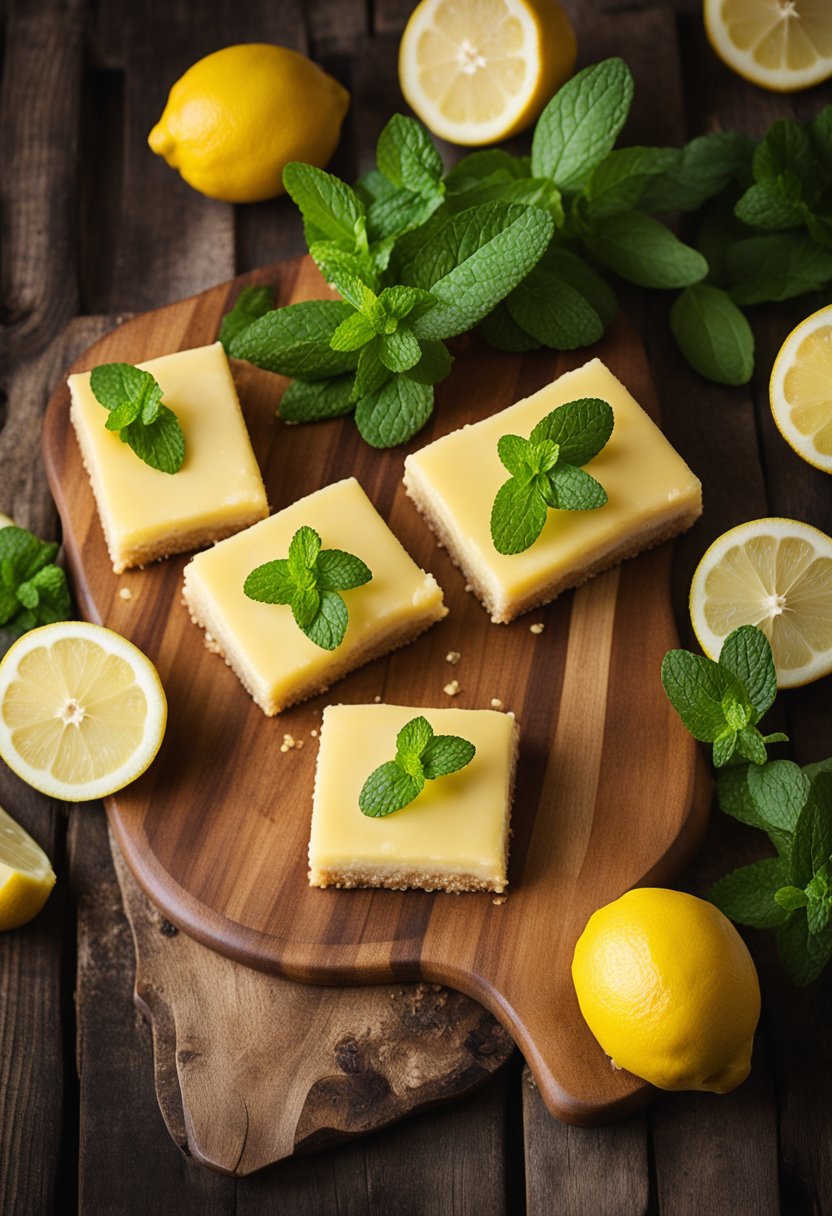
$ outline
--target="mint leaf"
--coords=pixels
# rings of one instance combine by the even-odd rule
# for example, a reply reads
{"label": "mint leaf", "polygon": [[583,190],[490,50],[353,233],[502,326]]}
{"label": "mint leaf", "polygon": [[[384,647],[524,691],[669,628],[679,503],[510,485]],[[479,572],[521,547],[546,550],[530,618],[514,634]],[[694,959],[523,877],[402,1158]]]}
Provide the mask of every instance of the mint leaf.
{"label": "mint leaf", "polygon": [[233,338],[255,320],[272,310],[275,305],[274,290],[268,286],[248,286],[240,291],[231,310],[223,317],[219,333],[219,339],[228,355]]}
{"label": "mint leaf", "polygon": [[419,383],[404,375],[395,375],[378,389],[361,398],[356,405],[356,423],[363,438],[372,446],[378,448],[389,448],[405,442],[424,426],[432,413],[434,401],[433,389],[427,385]]}
{"label": "mint leaf", "polygon": [[324,591],[348,590],[364,585],[372,579],[372,574],[368,566],[359,558],[347,552],[337,549],[321,550],[316,560],[316,570],[319,588]]}
{"label": "mint leaf", "polygon": [[777,692],[776,671],[769,641],[761,629],[751,625],[745,625],[733,630],[723,644],[719,657],[719,663],[734,674],[742,684],[756,712],[755,721],[759,720],[773,704]]}
{"label": "mint leaf", "polygon": [[553,410],[536,425],[530,436],[531,442],[536,443],[548,438],[559,445],[559,459],[573,465],[584,465],[599,454],[610,438],[614,425],[614,414],[608,403],[598,398],[582,398],[565,404]]}
{"label": "mint leaf", "polygon": [[441,735],[432,737],[424,749],[421,758],[425,776],[429,781],[458,771],[469,764],[477,752],[473,744],[466,740],[452,735]]}
{"label": "mint leaf", "polygon": [[575,191],[583,185],[594,168],[611,150],[628,114],[633,96],[633,77],[622,59],[613,58],[581,70],[561,87],[540,115],[533,134],[531,168],[534,177],[551,177],[561,191]]}
{"label": "mint leaf", "polygon": [[388,122],[380,134],[376,148],[376,159],[379,171],[395,186],[429,198],[443,192],[440,183],[443,172],[442,160],[426,128],[416,120],[397,113]]}
{"label": "mint leaf", "polygon": [[805,207],[800,201],[801,190],[799,180],[791,174],[784,174],[771,181],[756,182],[739,199],[734,209],[737,218],[752,227],[768,230],[781,230],[799,227],[804,223]]}
{"label": "mint leaf", "polygon": [[818,978],[832,955],[832,926],[828,925],[822,933],[816,935],[810,932],[805,912],[799,911],[790,914],[785,923],[776,929],[776,938],[780,959],[795,986],[806,986]]}
{"label": "mint leaf", "polygon": [[420,359],[408,372],[408,378],[422,384],[433,385],[442,381],[449,375],[454,360],[447,348],[441,341],[421,340],[420,345]]}
{"label": "mint leaf", "polygon": [[346,276],[364,283],[373,290],[377,290],[379,273],[386,267],[392,247],[392,241],[370,246],[365,250],[357,252],[343,249],[337,242],[320,240],[309,243],[309,253],[329,284],[336,285],[338,280]]}
{"label": "mint leaf", "polygon": [[570,350],[593,344],[603,335],[604,325],[595,309],[579,291],[538,264],[505,300],[510,315],[520,328],[546,346],[557,350]]}
{"label": "mint leaf", "polygon": [[0,629],[15,637],[37,626],[69,618],[72,607],[64,571],[52,562],[58,551],[57,544],[41,541],[30,532],[13,524],[0,528]]}
{"label": "mint leaf", "polygon": [[138,402],[126,401],[112,410],[107,417],[105,424],[107,430],[118,431],[138,419],[142,409]]}
{"label": "mint leaf", "polygon": [[801,233],[789,232],[748,238],[735,243],[727,252],[725,263],[731,297],[738,304],[745,305],[769,301],[780,301],[823,288],[832,278],[832,250],[819,248],[809,237]]}
{"label": "mint leaf", "polygon": [[348,374],[326,380],[309,382],[296,380],[286,389],[280,402],[279,415],[286,422],[312,422],[325,420],[351,413],[354,408],[352,397],[354,377]]}
{"label": "mint leaf", "polygon": [[473,327],[526,276],[545,250],[553,231],[551,216],[537,209],[495,203],[473,208],[439,226],[430,239],[400,271],[405,282],[429,291],[437,300],[437,306],[414,323],[414,332],[419,339],[444,339]]}
{"label": "mint leaf", "polygon": [[342,643],[348,624],[348,609],[338,591],[352,589],[364,585],[372,579],[372,572],[360,559],[344,551],[322,549],[320,535],[311,527],[303,526],[295,532],[290,543],[288,557],[264,563],[250,572],[244,582],[243,591],[248,598],[269,604],[290,605],[295,621],[312,642],[330,652]]}
{"label": "mint leaf", "polygon": [[393,372],[406,372],[417,364],[421,357],[421,347],[411,330],[400,328],[394,333],[382,336],[380,344],[379,358],[386,368]]}
{"label": "mint leaf", "polygon": [[810,785],[809,781],[798,765],[786,760],[779,760],[758,765],[751,765],[746,771],[746,788],[754,818],[745,820],[766,831],[779,850],[788,849],[801,813],[807,801]]}
{"label": "mint leaf", "polygon": [[555,468],[548,475],[551,484],[544,494],[545,500],[550,507],[566,510],[592,510],[604,506],[608,500],[606,492],[599,482],[583,470],[559,459]]}
{"label": "mint leaf", "polygon": [[490,520],[491,537],[495,547],[499,553],[508,555],[525,551],[537,540],[546,522],[549,510],[536,477],[526,482],[511,477],[498,491],[493,504]]}
{"label": "mint leaf", "polygon": [[363,240],[366,246],[365,227],[366,220],[364,206],[354,191],[340,179],[310,164],[290,161],[283,170],[283,183],[287,192],[300,209],[307,229],[307,244],[320,239],[335,240],[350,250],[359,246]]}
{"label": "mint leaf", "polygon": [[815,157],[809,135],[806,130],[793,120],[784,118],[774,121],[753,155],[753,174],[757,183],[775,182],[785,174],[790,174],[811,187],[818,179],[818,163]]}
{"label": "mint leaf", "polygon": [[296,587],[295,581],[290,572],[287,559],[277,559],[263,564],[252,571],[245,580],[243,590],[248,598],[261,602],[270,604],[287,605],[291,603]]}
{"label": "mint leaf", "polygon": [[716,742],[727,728],[725,700],[729,695],[733,701],[741,703],[744,697],[742,686],[733,674],[708,658],[682,650],[671,650],[664,657],[661,669],[662,684],[668,697],[690,733],[701,742]]}
{"label": "mint leaf", "polygon": [[693,368],[707,379],[720,384],[739,385],[748,383],[753,372],[754,360],[754,338],[748,321],[724,290],[705,283],[698,283],[686,288],[674,303],[670,313],[670,326],[681,352]]}
{"label": "mint leaf", "polygon": [[405,724],[396,737],[396,760],[386,762],[374,770],[366,780],[359,795],[359,806],[363,814],[373,817],[385,816],[405,806],[416,798],[428,780],[433,780],[463,768],[473,759],[476,750],[470,742],[452,735],[435,736],[432,728],[425,717],[420,715]]}
{"label": "mint leaf", "polygon": [[497,447],[499,459],[506,469],[516,478],[529,477],[533,471],[530,465],[530,442],[519,436],[508,434],[499,438]]}
{"label": "mint leaf", "polygon": [[446,193],[451,194],[465,192],[473,185],[501,173],[504,180],[518,179],[529,176],[529,166],[522,160],[499,148],[479,149],[465,156],[450,169],[445,178]]}
{"label": "mint leaf", "polygon": [[734,179],[745,184],[750,178],[754,144],[747,136],[732,132],[716,132],[711,134],[697,137],[676,153],[676,159],[663,173],[648,183],[640,199],[639,208],[649,211],[694,210],[719,193]]}
{"label": "mint leaf", "polygon": [[366,780],[359,795],[359,806],[362,813],[370,817],[383,817],[407,805],[415,799],[424,787],[426,778],[414,776],[406,772],[394,761],[388,761],[374,770]]}
{"label": "mint leaf", "polygon": [[793,911],[807,906],[808,902],[808,898],[805,891],[793,886],[785,885],[775,892],[775,901],[779,906],[787,911]]}
{"label": "mint leaf", "polygon": [[763,860],[734,871],[717,882],[709,891],[709,898],[731,921],[758,928],[768,928],[783,924],[789,913],[775,900],[775,894],[788,880],[788,866],[784,859],[777,857]]}
{"label": "mint leaf", "polygon": [[509,312],[506,302],[503,301],[487,316],[480,322],[479,331],[491,346],[499,350],[512,353],[520,353],[541,348],[541,343],[518,325]]}
{"label": "mint leaf", "polygon": [[376,336],[376,330],[367,316],[360,312],[355,312],[340,323],[330,339],[330,345],[333,350],[340,351],[353,351],[358,350],[364,346]]}
{"label": "mint leaf", "polygon": [[373,341],[362,348],[359,354],[352,392],[353,403],[378,393],[385,385],[389,384],[392,378],[392,374],[380,360],[380,340],[377,336]]}
{"label": "mint leaf", "polygon": [[158,470],[168,474],[175,474],[182,465],[185,455],[185,440],[183,431],[175,414],[167,406],[161,406],[155,420],[148,425],[138,419],[122,429],[119,435],[145,463]]}
{"label": "mint leaf", "polygon": [[332,299],[297,303],[267,313],[237,334],[231,343],[230,353],[233,357],[247,360],[259,367],[288,376],[309,380],[324,379],[350,371],[356,367],[357,357],[353,352],[340,352],[332,349],[330,343],[336,328],[355,311],[349,304]]}
{"label": "mint leaf", "polygon": [[653,218],[637,210],[612,215],[599,222],[591,235],[584,239],[596,258],[625,279],[644,287],[669,288],[686,286],[702,279],[708,272],[707,262],[696,250],[678,240],[668,228]]}
{"label": "mint leaf", "polygon": [[319,604],[315,614],[304,628],[304,631],[311,641],[324,650],[331,651],[337,648],[343,640],[348,623],[348,612],[345,602],[335,591],[321,591]]}
{"label": "mint leaf", "polygon": [[579,292],[598,315],[605,327],[618,313],[618,304],[614,293],[608,284],[589,263],[572,251],[551,244],[537,265]]}
{"label": "mint leaf", "polygon": [[392,237],[398,237],[424,225],[442,204],[443,196],[438,192],[432,197],[420,196],[406,189],[395,189],[387,196],[376,200],[369,206],[367,219],[368,231],[374,242],[382,242]]}
{"label": "mint leaf", "polygon": [[[95,397],[109,412],[129,402],[138,406],[137,417],[146,402],[154,397],[158,400],[161,398],[161,390],[151,373],[129,364],[116,362],[106,364],[93,368],[90,374],[90,386]],[[157,396],[154,390],[159,390]]]}
{"label": "mint leaf", "polygon": [[411,757],[420,759],[428,745],[434,737],[434,732],[427,719],[420,715],[406,723],[399,732],[396,739],[397,755],[403,761]]}
{"label": "mint leaf", "polygon": [[[747,726],[737,730],[735,742],[736,753],[756,765],[761,766],[765,765],[767,758],[767,753],[765,743],[759,731],[754,726]],[[731,752],[720,763],[727,763],[731,758]],[[719,766],[715,758],[715,765]]]}
{"label": "mint leaf", "polygon": [[622,211],[631,210],[637,205],[649,183],[660,175],[670,171],[678,162],[679,154],[676,149],[635,146],[611,151],[594,169],[585,187],[588,215],[592,221]]}

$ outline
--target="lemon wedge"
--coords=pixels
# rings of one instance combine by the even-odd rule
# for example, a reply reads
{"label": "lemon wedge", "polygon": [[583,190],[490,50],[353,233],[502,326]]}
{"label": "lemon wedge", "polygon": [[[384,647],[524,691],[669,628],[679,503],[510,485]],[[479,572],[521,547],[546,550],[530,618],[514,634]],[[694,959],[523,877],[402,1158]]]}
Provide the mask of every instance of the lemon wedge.
{"label": "lemon wedge", "polygon": [[818,529],[798,521],[782,518],[763,518],[740,525],[721,535],[707,550],[694,573],[690,594],[690,612],[694,631],[704,652],[715,661],[728,634],[741,625],[750,624],[760,627],[770,641],[780,689],[809,683],[832,671],[832,539]]}
{"label": "lemon wedge", "polygon": [[456,144],[478,146],[510,137],[532,123],[553,94],[574,70],[577,42],[569,20],[556,0],[422,0],[410,17],[401,39],[399,55],[399,80],[403,94],[415,113],[433,133]]}
{"label": "lemon wedge", "polygon": [[804,460],[822,470],[832,473],[832,304],[814,313],[800,323],[785,340],[775,360],[770,383],[770,402],[773,418],[783,437]]}
{"label": "lemon wedge", "polygon": [[817,84],[832,75],[832,6],[828,0],[704,0],[704,15],[706,31],[713,48],[724,63],[750,82],[776,92],[791,92]]}
{"label": "lemon wedge", "polygon": [[56,881],[56,877],[48,857],[28,833],[0,806],[0,931],[16,928],[32,919],[43,907]]}
{"label": "lemon wedge", "polygon": [[68,802],[98,799],[119,790],[140,775],[154,759],[164,735],[167,712],[165,695],[154,665],[138,648],[115,632],[97,625],[73,621],[46,625],[25,634],[14,643],[0,662],[0,756],[22,779],[45,794]]}

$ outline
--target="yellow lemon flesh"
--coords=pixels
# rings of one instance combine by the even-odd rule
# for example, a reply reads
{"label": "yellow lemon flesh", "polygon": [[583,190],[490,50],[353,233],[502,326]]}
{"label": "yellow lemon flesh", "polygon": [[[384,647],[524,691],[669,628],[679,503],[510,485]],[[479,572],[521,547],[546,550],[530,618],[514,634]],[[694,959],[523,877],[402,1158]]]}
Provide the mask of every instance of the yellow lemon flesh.
{"label": "yellow lemon flesh", "polygon": [[832,76],[832,6],[828,0],[704,0],[704,15],[706,30],[712,46],[723,62],[747,80],[772,91],[789,92],[809,87]]}
{"label": "yellow lemon flesh", "polygon": [[794,450],[807,462],[827,472],[832,472],[832,304],[807,317],[786,338],[775,360],[770,383],[770,402],[773,418],[782,435]]}
{"label": "yellow lemon flesh", "polygon": [[576,55],[576,38],[566,15],[556,0],[422,0],[410,17],[402,37],[399,54],[399,79],[403,94],[417,115],[433,133],[458,145],[485,145],[511,136],[533,123],[552,95],[573,71]]}
{"label": "yellow lemon flesh", "polygon": [[231,46],[209,55],[191,66],[172,87],[163,114],[147,139],[152,150],[166,160],[193,188],[212,198],[235,203],[258,202],[283,193],[282,174],[287,162],[299,160],[324,168],[338,144],[341,124],[349,104],[349,93],[334,79],[301,54],[279,46],[255,43]]}
{"label": "yellow lemon flesh", "polygon": [[16,928],[28,922],[41,910],[53,888],[56,878],[49,859],[40,847],[4,809],[0,806],[0,931]]}
{"label": "yellow lemon flesh", "polygon": [[0,662],[0,756],[25,782],[49,796],[68,801],[81,801],[105,797],[133,781],[148,767],[159,749],[165,730],[167,709],[164,692],[154,665],[137,647],[116,633],[101,626],[75,621],[47,625],[26,633],[14,643]]}
{"label": "yellow lemon flesh", "polygon": [[634,889],[593,914],[576,946],[571,970],[580,1008],[588,1026],[614,1064],[664,1090],[706,1090],[725,1093],[739,1085],[749,1074],[754,1031],[760,1014],[760,991],[754,964],[744,942],[730,921],[713,905],[685,893],[655,888]]}
{"label": "yellow lemon flesh", "polygon": [[707,550],[694,573],[690,594],[691,623],[704,652],[715,661],[728,634],[741,625],[751,624],[760,628],[770,640],[779,688],[801,686],[832,672],[832,538],[815,528],[796,520],[770,517],[741,524],[720,536]]}

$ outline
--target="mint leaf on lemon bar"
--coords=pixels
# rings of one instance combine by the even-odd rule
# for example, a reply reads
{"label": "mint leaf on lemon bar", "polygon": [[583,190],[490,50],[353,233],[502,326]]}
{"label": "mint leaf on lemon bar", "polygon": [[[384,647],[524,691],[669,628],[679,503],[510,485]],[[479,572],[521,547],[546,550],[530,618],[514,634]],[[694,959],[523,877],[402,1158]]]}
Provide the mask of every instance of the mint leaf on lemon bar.
{"label": "mint leaf on lemon bar", "polygon": [[424,788],[426,782],[458,771],[469,764],[476,753],[475,746],[468,741],[453,735],[436,735],[425,717],[420,714],[404,725],[397,735],[395,759],[378,766],[365,781],[359,796],[359,806],[363,814],[370,817],[384,817],[411,803]]}
{"label": "mint leaf on lemon bar", "polygon": [[603,506],[607,500],[606,492],[597,480],[580,468],[602,450],[611,435],[614,423],[613,412],[608,403],[596,398],[584,398],[559,406],[537,424],[528,439],[511,435],[502,436],[498,442],[498,456],[512,477],[498,491],[492,508],[490,525],[492,540],[498,552],[508,555],[525,551],[537,540],[546,522],[549,509],[590,510]]}
{"label": "mint leaf on lemon bar", "polygon": [[348,609],[339,591],[348,590],[364,585],[372,579],[372,572],[360,558],[339,549],[323,549],[319,535],[312,527],[302,526],[292,537],[287,558],[279,558],[256,567],[246,578],[243,588],[246,597],[263,603],[289,606],[300,629],[320,648],[330,651],[342,643],[348,624]]}
{"label": "mint leaf on lemon bar", "polygon": [[183,463],[185,454],[185,437],[175,413],[162,403],[162,388],[149,372],[125,363],[110,363],[93,368],[90,375],[90,386],[94,396],[109,413],[105,425],[107,429],[117,432],[143,462],[160,471],[170,474],[176,473]]}

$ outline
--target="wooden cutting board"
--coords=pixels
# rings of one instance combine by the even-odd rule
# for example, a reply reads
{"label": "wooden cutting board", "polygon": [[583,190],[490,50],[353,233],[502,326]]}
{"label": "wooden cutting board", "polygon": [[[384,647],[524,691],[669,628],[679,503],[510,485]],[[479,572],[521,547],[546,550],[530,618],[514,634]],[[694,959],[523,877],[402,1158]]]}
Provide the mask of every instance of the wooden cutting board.
{"label": "wooden cutting board", "polygon": [[[506,356],[470,338],[456,342],[453,376],[438,388],[436,415],[409,447],[380,453],[361,442],[350,419],[292,428],[274,419],[284,380],[239,363],[235,378],[273,510],[345,475],[354,474],[411,554],[442,584],[451,614],[415,643],[354,673],[330,691],[273,719],[264,718],[225,664],[206,650],[180,599],[183,558],[114,576],[68,415],[69,392],[62,382],[50,401],[44,425],[44,454],[83,615],[131,637],[157,664],[169,700],[169,724],[162,750],[147,774],[107,803],[109,819],[125,858],[147,894],[178,927],[231,958],[299,980],[343,984],[409,979],[443,982],[474,997],[496,1014],[521,1046],[549,1109],[569,1122],[590,1123],[621,1115],[644,1100],[650,1087],[611,1066],[581,1019],[569,974],[573,945],[592,910],[637,883],[668,883],[692,853],[706,819],[710,788],[704,762],[667,702],[658,676],[662,657],[677,641],[669,600],[670,545],[642,555],[507,627],[492,625],[405,495],[400,481],[404,453],[509,404],[597,353],[655,417],[659,410],[644,353],[630,326],[620,317],[592,351]],[[414,892],[312,890],[306,883],[306,855],[316,748],[313,732],[329,700],[364,703],[376,699],[413,706],[487,707],[495,697],[516,713],[521,729],[508,897]],[[108,360],[139,361],[215,340],[221,317],[245,282],[272,283],[281,303],[329,295],[312,262],[296,258],[126,322],[88,349],[70,370],[84,370]],[[453,676],[461,691],[451,700],[442,689]],[[444,660],[451,649],[463,655],[453,669]],[[281,752],[284,734],[301,744]]]}

